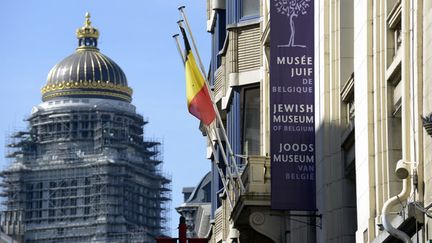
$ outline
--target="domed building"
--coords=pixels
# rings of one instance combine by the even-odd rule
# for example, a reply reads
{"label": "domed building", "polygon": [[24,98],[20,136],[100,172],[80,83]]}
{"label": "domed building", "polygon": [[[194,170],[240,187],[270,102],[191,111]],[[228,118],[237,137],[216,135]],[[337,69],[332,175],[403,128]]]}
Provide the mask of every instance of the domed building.
{"label": "domed building", "polygon": [[54,66],[48,74],[47,83],[42,89],[42,103],[34,107],[28,119],[28,130],[14,133],[11,142],[8,146],[9,152],[7,156],[13,160],[10,166],[1,173],[4,201],[4,210],[1,216],[1,230],[17,241],[29,243],[36,242],[153,242],[153,237],[161,235],[164,231],[164,216],[165,206],[170,197],[170,179],[162,175],[161,168],[162,163],[159,152],[160,142],[145,140],[143,128],[146,123],[142,116],[136,113],[136,108],[132,103],[132,90],[128,85],[126,76],[119,65],[98,50],[99,31],[91,25],[88,12],[84,26],[77,30],[78,46],[75,52]]}

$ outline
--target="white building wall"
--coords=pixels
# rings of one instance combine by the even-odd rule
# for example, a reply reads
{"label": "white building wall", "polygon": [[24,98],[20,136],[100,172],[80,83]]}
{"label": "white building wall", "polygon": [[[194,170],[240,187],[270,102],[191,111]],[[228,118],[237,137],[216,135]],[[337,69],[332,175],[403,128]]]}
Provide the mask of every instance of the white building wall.
{"label": "white building wall", "polygon": [[[343,176],[343,150],[340,145],[345,141],[339,136],[346,123],[344,119],[347,109],[341,100],[342,90],[350,74],[354,71],[355,141],[357,223],[356,242],[382,242],[389,234],[380,227],[383,206],[386,201],[400,192],[402,187],[402,181],[396,177],[395,170],[397,161],[403,158],[413,167],[418,167],[419,184],[416,190],[409,190],[409,201],[403,201],[404,205],[414,201],[422,203],[426,206],[432,203],[431,183],[432,169],[431,153],[432,148],[430,136],[425,134],[420,117],[432,113],[432,31],[432,1],[391,0],[379,1],[347,0],[327,0],[316,3],[316,81],[316,140],[317,172],[317,203],[319,212],[323,214],[322,229],[317,231],[317,242],[352,242],[344,238],[345,226],[350,224],[342,217],[350,211],[342,209],[349,200],[338,200],[339,191],[344,197],[350,193],[349,188],[345,186]],[[428,234],[424,235],[421,228],[418,234],[420,242],[432,238],[432,231],[429,220],[426,225]],[[402,44],[397,51],[396,26],[402,21]],[[354,23],[350,23],[349,8],[353,8]],[[394,215],[390,218],[400,222],[404,220],[401,216]],[[400,212],[401,206],[397,205],[391,212]],[[348,50],[353,49],[353,54]]]}
{"label": "white building wall", "polygon": [[366,242],[369,240],[364,237],[371,238],[374,236],[375,192],[374,160],[373,115],[373,82],[372,51],[372,4],[370,1],[356,0],[354,3],[355,8],[354,29],[354,64],[355,82],[354,86],[355,100],[355,121],[356,131],[355,135],[356,149],[356,168],[357,186],[357,207],[358,229],[356,235],[356,242]]}
{"label": "white building wall", "polygon": [[[424,1],[423,10],[423,16],[424,20],[423,25],[423,97],[423,116],[430,114],[432,111],[432,45],[432,1]],[[424,148],[423,152],[425,187],[424,204],[429,205],[432,201],[432,138],[423,130]],[[426,217],[426,239],[432,239],[432,220]]]}

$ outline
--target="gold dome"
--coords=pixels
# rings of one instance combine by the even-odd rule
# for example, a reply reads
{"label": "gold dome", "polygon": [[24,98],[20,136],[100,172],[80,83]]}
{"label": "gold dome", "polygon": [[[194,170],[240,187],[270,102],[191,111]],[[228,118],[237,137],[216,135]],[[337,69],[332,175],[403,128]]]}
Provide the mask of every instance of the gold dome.
{"label": "gold dome", "polygon": [[60,97],[76,97],[99,98],[108,98],[121,100],[129,102],[132,100],[132,89],[128,87],[126,76],[120,67],[113,60],[101,53],[97,47],[97,39],[99,36],[99,31],[95,28],[91,26],[90,18],[90,14],[86,12],[86,17],[85,26],[77,29],[78,47],[75,53],[67,57],[53,67],[49,73],[46,84],[42,89],[42,100],[44,101]]}

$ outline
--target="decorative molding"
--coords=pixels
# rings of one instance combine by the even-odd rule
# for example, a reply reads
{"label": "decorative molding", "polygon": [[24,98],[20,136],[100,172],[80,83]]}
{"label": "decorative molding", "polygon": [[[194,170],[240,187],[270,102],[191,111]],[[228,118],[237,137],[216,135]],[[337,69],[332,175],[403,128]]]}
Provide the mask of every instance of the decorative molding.
{"label": "decorative molding", "polygon": [[80,82],[76,82],[72,81],[66,82],[65,81],[55,84],[49,84],[45,86],[40,90],[43,95],[49,92],[56,91],[66,90],[71,89],[105,89],[120,92],[125,93],[129,95],[132,95],[132,89],[127,86],[116,84],[113,83],[108,81],[104,82],[102,82],[99,80],[94,82],[89,80],[90,81],[83,81],[81,80]]}
{"label": "decorative molding", "polygon": [[251,222],[256,225],[261,225],[265,223],[265,215],[263,213],[259,212],[255,212],[251,214],[250,217]]}
{"label": "decorative molding", "polygon": [[269,238],[275,242],[282,242],[282,239],[279,230],[275,230],[275,228],[280,228],[281,225],[283,225],[283,217],[282,217],[278,215],[271,215],[270,210],[266,210],[260,209],[262,210],[256,211],[251,213],[249,217],[249,222],[252,228],[259,233]]}
{"label": "decorative molding", "polygon": [[45,86],[41,89],[42,96],[44,101],[52,98],[61,96],[78,95],[92,95],[111,96],[125,100],[130,102],[133,90],[127,86],[117,84],[107,81],[108,82],[94,81],[82,81],[76,82],[72,81],[66,82],[65,81],[55,84],[49,84]]}
{"label": "decorative molding", "polygon": [[132,98],[129,96],[111,92],[95,91],[75,91],[71,90],[73,91],[67,91],[49,94],[44,95],[43,97],[43,101],[46,101],[53,98],[58,97],[68,96],[79,95],[91,95],[104,96],[113,97],[130,102],[132,101]]}

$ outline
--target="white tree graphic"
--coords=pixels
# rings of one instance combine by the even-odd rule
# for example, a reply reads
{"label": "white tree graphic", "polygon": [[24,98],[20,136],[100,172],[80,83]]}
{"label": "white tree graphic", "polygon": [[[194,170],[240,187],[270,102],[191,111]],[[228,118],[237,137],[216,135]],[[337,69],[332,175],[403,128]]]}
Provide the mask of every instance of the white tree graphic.
{"label": "white tree graphic", "polygon": [[295,37],[295,27],[294,18],[298,17],[300,15],[304,15],[308,12],[306,11],[310,6],[309,2],[312,0],[274,0],[276,9],[279,14],[286,15],[289,19],[291,32],[288,44],[282,45],[278,45],[278,47],[299,47],[304,48],[307,46],[303,45],[298,45],[294,43]]}

